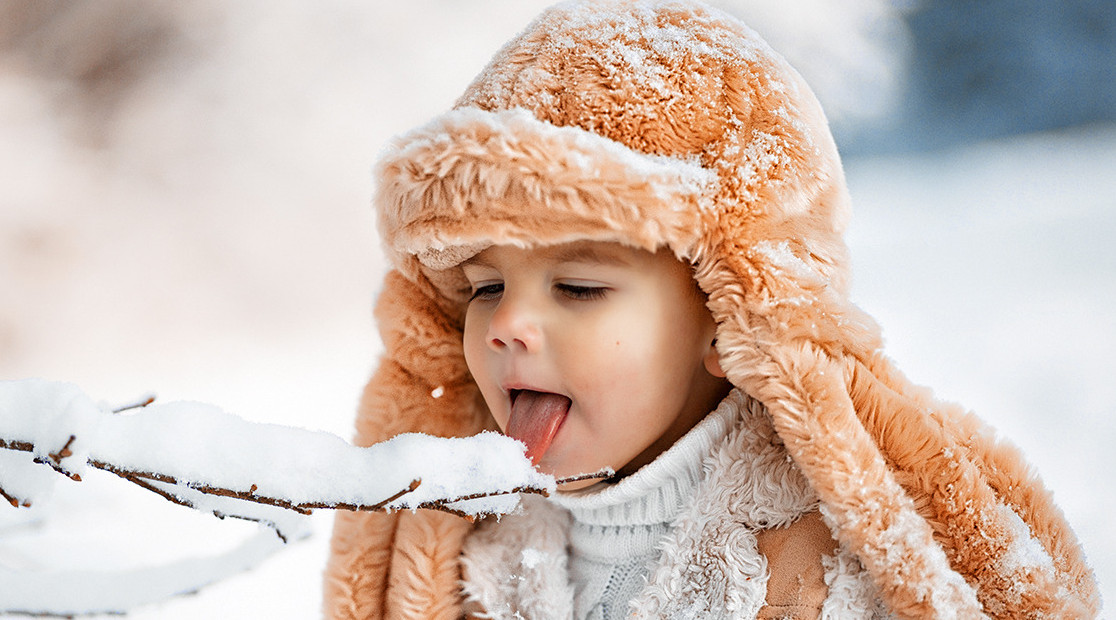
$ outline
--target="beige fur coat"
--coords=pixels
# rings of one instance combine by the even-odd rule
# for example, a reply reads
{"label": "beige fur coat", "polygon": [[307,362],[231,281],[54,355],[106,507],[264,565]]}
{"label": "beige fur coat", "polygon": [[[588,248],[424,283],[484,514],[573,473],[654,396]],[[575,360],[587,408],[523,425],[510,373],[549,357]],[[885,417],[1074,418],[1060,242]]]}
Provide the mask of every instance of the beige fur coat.
{"label": "beige fur coat", "polygon": [[[550,9],[501,50],[451,111],[395,141],[377,168],[379,225],[393,265],[376,309],[386,355],[366,388],[357,422],[357,441],[366,445],[405,431],[464,436],[493,425],[463,360],[461,331],[468,286],[457,264],[490,244],[535,245],[580,240],[614,241],[649,250],[666,247],[691,264],[717,324],[717,348],[728,379],[761,406],[821,505],[840,545],[862,564],[890,613],[901,618],[1088,618],[1100,607],[1096,584],[1070,527],[1020,453],[973,416],[910,384],[882,353],[878,327],[847,299],[848,263],[842,235],[850,205],[840,162],[820,106],[799,76],[753,32],[727,15],[689,1],[568,2]],[[461,615],[458,556],[474,525],[449,515],[421,510],[390,515],[339,513],[325,579],[325,611],[329,618],[454,618]]]}

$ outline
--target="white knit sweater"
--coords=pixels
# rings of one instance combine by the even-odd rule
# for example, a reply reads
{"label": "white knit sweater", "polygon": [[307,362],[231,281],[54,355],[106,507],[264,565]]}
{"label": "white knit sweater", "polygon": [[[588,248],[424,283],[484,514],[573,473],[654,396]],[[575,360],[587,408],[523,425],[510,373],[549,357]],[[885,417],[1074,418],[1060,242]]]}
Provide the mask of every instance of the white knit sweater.
{"label": "white knit sweater", "polygon": [[[757,549],[755,531],[788,524],[817,506],[817,500],[772,429],[767,414],[756,402],[735,390],[711,414],[654,461],[615,485],[601,485],[548,499],[526,495],[522,512],[481,524],[465,543],[462,561],[467,604],[492,618],[563,618],[601,620],[616,618],[754,618],[766,600],[767,562]],[[852,555],[841,549],[824,562],[829,593],[822,611],[822,618],[881,618],[872,583]]]}
{"label": "white knit sweater", "polygon": [[671,524],[692,497],[702,477],[702,462],[715,444],[724,438],[734,411],[731,406],[721,406],[651,463],[614,485],[596,485],[580,492],[558,493],[552,499],[558,505],[570,511],[573,519],[569,532],[569,568],[571,580],[575,587],[574,617],[578,619],[609,620],[626,618],[629,612],[628,603],[635,598],[645,584],[653,564],[661,555],[659,544],[669,532]]}

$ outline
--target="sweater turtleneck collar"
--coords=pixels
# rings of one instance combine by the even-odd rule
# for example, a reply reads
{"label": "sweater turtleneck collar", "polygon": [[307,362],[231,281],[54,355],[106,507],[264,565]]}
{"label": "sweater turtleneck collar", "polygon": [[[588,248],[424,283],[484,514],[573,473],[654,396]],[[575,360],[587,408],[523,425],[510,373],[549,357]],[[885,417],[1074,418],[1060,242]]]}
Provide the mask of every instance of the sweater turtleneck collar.
{"label": "sweater turtleneck collar", "polygon": [[740,390],[734,388],[718,407],[667,450],[633,474],[614,484],[600,483],[579,491],[555,493],[551,500],[571,512],[577,523],[594,526],[621,526],[663,524],[672,521],[694,492],[703,475],[702,464],[715,445],[725,437],[734,419],[746,410],[744,406],[746,398]]}

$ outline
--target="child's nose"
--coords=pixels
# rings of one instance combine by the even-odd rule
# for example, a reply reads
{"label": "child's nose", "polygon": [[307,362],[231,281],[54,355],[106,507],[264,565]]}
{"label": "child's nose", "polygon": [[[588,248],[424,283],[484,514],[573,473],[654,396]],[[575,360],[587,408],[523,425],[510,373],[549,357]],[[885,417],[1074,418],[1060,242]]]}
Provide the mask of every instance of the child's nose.
{"label": "child's nose", "polygon": [[543,335],[538,311],[526,300],[506,296],[501,301],[489,324],[488,337],[489,346],[498,351],[509,349],[530,352],[537,352],[542,345]]}

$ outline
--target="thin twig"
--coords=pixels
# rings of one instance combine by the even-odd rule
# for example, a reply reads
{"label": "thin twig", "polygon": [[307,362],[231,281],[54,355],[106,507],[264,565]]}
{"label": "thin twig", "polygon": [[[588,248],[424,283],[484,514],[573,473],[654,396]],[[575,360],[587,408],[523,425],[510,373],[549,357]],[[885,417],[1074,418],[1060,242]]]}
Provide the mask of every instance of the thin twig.
{"label": "thin twig", "polygon": [[[61,468],[60,463],[63,458],[73,454],[69,449],[76,437],[72,435],[60,451],[48,454],[49,458],[39,457],[33,458],[34,462],[46,465],[50,467],[58,473],[76,481],[82,480],[79,475],[67,471]],[[7,449],[15,451],[34,453],[35,447],[33,443],[19,440],[7,440],[0,437],[0,449]]]}
{"label": "thin twig", "polygon": [[[21,501],[17,498],[9,494],[2,488],[0,488],[0,497],[2,497],[9,502],[12,506],[17,508],[21,507]],[[30,507],[30,502],[26,500],[23,500],[22,505],[24,507]]]}
{"label": "thin twig", "polygon": [[148,395],[132,403],[123,405],[116,408],[112,409],[112,413],[120,413],[128,410],[145,407],[153,403],[156,399],[156,395]]}
{"label": "thin twig", "polygon": [[[445,505],[487,497],[494,497],[518,493],[530,493],[549,496],[549,492],[544,489],[536,487],[525,486],[506,491],[476,493],[449,499],[437,500],[421,504],[417,508],[431,508],[435,509],[444,508]],[[559,479],[555,481],[557,485],[595,479],[606,479],[614,475],[613,470],[606,468],[596,472],[580,474],[566,478]],[[450,509],[446,511],[457,512]]]}
{"label": "thin twig", "polygon": [[6,440],[0,437],[0,448],[8,449],[13,451],[34,452],[34,445],[29,442],[14,440]]}
{"label": "thin twig", "polygon": [[[131,476],[117,472],[113,472],[125,479],[164,498],[172,503],[192,509],[199,509],[196,505],[187,500],[161,488],[156,484],[137,476]],[[225,513],[213,509],[212,514],[222,520],[229,517],[260,523],[271,527],[284,544],[289,540],[274,521],[240,515]]]}
{"label": "thin twig", "polygon": [[[37,611],[11,610],[3,609],[0,614],[7,615],[37,618],[58,618],[68,620],[74,620],[75,614],[59,612]],[[122,616],[128,615],[124,611],[110,610],[102,610],[94,611],[81,611],[77,614],[82,616],[99,615]]]}
{"label": "thin twig", "polygon": [[117,470],[111,469],[109,471],[134,484],[157,494],[169,501],[176,504],[190,508],[196,508],[193,504],[170,493],[149,482],[141,477]]}
{"label": "thin twig", "polygon": [[420,504],[417,508],[434,508],[451,504],[488,497],[496,497],[518,493],[532,493],[547,496],[548,494],[545,489],[534,487],[518,487],[513,490],[493,492],[483,492],[466,495],[450,499],[446,499],[434,500]]}
{"label": "thin twig", "polygon": [[[62,468],[60,464],[56,462],[53,458],[46,458],[37,456],[32,459],[36,463],[45,465],[51,468],[57,473],[77,482],[81,482],[81,476],[76,473],[70,472]],[[55,455],[50,455],[48,456],[52,457]]]}
{"label": "thin twig", "polygon": [[95,468],[111,472],[126,478],[132,476],[169,484],[180,484],[174,477],[168,475],[142,471],[131,470],[119,467],[115,465],[94,459],[89,459],[89,465]]}
{"label": "thin twig", "polygon": [[74,435],[70,435],[70,437],[61,449],[56,453],[49,453],[48,455],[57,465],[61,465],[61,460],[73,454],[70,448],[77,437]]}
{"label": "thin twig", "polygon": [[297,503],[282,499],[257,494],[257,490],[240,491],[196,483],[183,483],[169,475],[130,470],[97,460],[89,460],[91,466],[117,475],[146,489],[151,490],[177,504],[194,507],[185,500],[182,500],[151,484],[153,482],[176,486],[181,486],[208,495],[220,496],[287,509],[304,514],[310,514],[313,509],[343,509],[357,511],[379,511],[392,502],[418,488],[420,480],[413,480],[409,485],[383,500],[372,505],[325,502],[309,502]]}
{"label": "thin twig", "polygon": [[385,506],[398,499],[407,493],[414,491],[421,483],[420,478],[412,481],[407,489],[402,490],[382,501],[372,505],[349,504],[345,503],[325,504],[304,503],[300,505],[309,508],[325,508],[342,509],[356,511],[371,511],[373,512],[383,510]]}
{"label": "thin twig", "polygon": [[615,472],[609,468],[605,468],[596,472],[580,474],[566,478],[557,479],[555,484],[559,485],[595,479],[607,479],[615,475]]}
{"label": "thin twig", "polygon": [[475,522],[475,516],[466,512],[451,508],[442,504],[433,503],[421,506],[418,508],[424,508],[447,513],[466,520],[471,523]]}

